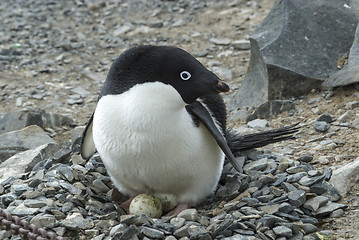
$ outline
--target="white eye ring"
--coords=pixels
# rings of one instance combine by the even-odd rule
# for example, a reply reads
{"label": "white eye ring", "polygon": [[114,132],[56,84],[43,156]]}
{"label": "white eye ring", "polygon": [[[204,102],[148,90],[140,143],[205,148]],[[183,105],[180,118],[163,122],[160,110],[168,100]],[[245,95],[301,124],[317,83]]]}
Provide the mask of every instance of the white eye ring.
{"label": "white eye ring", "polygon": [[191,74],[187,71],[182,71],[180,74],[181,79],[185,81],[189,80],[191,78]]}

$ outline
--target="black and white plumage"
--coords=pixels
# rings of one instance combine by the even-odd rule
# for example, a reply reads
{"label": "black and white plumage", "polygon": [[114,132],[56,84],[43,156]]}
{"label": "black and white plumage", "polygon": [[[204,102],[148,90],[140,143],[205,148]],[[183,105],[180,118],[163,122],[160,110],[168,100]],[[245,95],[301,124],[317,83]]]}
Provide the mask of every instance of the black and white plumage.
{"label": "black and white plumage", "polygon": [[[179,48],[163,46],[139,46],[127,50],[116,59],[109,72],[102,91],[95,111],[88,123],[83,135],[81,150],[83,158],[88,159],[97,149],[114,184],[120,192],[133,196],[142,193],[167,193],[175,195],[180,203],[196,204],[214,191],[220,177],[225,156],[235,165],[234,157],[232,152],[264,145],[289,138],[297,129],[290,127],[258,134],[243,136],[229,132],[226,127],[226,109],[223,101],[219,93],[229,91],[229,87],[187,52]],[[239,167],[235,166],[240,171]]]}

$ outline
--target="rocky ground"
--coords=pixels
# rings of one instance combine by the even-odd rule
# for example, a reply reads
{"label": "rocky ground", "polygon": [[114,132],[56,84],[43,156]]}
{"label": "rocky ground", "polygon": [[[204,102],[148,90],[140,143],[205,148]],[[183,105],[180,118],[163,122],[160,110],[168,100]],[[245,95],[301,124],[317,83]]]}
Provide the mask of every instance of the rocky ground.
{"label": "rocky ground", "polygon": [[[68,237],[90,239],[96,235],[99,240],[120,232],[123,240],[135,232],[150,239],[173,235],[177,238],[188,237],[205,239],[227,237],[238,234],[236,239],[253,239],[255,231],[263,239],[303,239],[304,234],[309,240],[309,234],[317,230],[314,225],[318,226],[320,235],[329,235],[331,239],[357,239],[359,235],[358,211],[359,199],[356,186],[338,203],[347,205],[346,212],[341,212],[342,205],[326,215],[317,213],[312,204],[305,209],[288,210],[288,204],[300,206],[305,191],[308,199],[316,196],[308,183],[287,179],[297,173],[307,172],[314,167],[307,180],[328,179],[329,167],[336,168],[358,159],[359,123],[359,86],[351,86],[332,90],[324,89],[293,100],[296,108],[268,119],[263,128],[274,127],[300,122],[301,129],[296,139],[263,148],[264,154],[247,153],[246,158],[254,160],[262,160],[262,166],[258,168],[249,161],[245,163],[246,174],[237,175],[229,169],[223,176],[220,187],[212,203],[205,204],[185,216],[175,219],[154,221],[145,217],[117,216],[114,211],[117,205],[109,200],[118,200],[109,189],[111,185],[99,157],[87,163],[66,151],[66,142],[71,142],[72,125],[45,129],[50,136],[65,149],[56,161],[44,161],[29,174],[2,184],[1,206],[14,211],[24,204],[37,211],[22,215],[29,220],[40,222],[45,220],[32,219],[32,214],[38,214],[40,219],[45,214],[49,220],[44,226]],[[185,49],[194,55],[206,66],[228,82],[233,90],[225,96],[227,104],[240,85],[248,66],[250,55],[247,38],[261,22],[274,4],[274,0],[222,1],[69,1],[6,1],[0,1],[0,113],[24,109],[40,109],[70,117],[79,125],[84,124],[96,106],[96,99],[111,63],[123,50],[138,44],[174,45]],[[251,127],[235,113],[230,113],[230,125],[238,131],[252,131]],[[255,184],[247,182],[250,170],[263,172],[257,176],[251,175],[253,182],[272,184],[271,189],[259,190]],[[283,221],[275,218],[263,219],[263,212],[286,220],[288,224],[278,224],[275,231],[271,229],[269,221]],[[307,224],[303,234],[298,233],[293,225],[299,219]],[[281,211],[272,212],[261,204],[272,200]],[[334,192],[323,200],[334,202],[338,196]],[[37,197],[45,197],[48,208],[40,203]],[[244,194],[231,192],[235,188],[245,190]],[[311,216],[322,217],[328,216],[318,222]],[[81,222],[81,226],[71,227],[74,221]],[[309,164],[302,159],[303,155],[312,156],[306,159]],[[297,192],[296,197],[284,193]],[[9,237],[9,233],[2,233],[4,238]],[[97,179],[95,188],[91,183]],[[62,179],[57,182],[48,179]],[[261,219],[260,226],[255,219]],[[326,120],[317,121],[319,117]],[[336,213],[328,217],[331,212]]]}

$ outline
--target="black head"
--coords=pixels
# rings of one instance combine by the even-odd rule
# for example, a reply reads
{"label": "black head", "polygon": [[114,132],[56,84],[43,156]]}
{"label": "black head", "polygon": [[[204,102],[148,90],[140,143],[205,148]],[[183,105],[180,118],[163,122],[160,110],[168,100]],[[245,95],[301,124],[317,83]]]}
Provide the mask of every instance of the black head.
{"label": "black head", "polygon": [[229,91],[229,87],[224,83],[213,73],[207,69],[191,55],[180,48],[164,46],[138,46],[125,51],[113,64],[107,77],[101,96],[112,94],[119,94],[126,91],[137,84],[148,82],[161,82],[173,86],[179,93],[184,101],[189,104],[193,102],[198,98],[204,96]]}

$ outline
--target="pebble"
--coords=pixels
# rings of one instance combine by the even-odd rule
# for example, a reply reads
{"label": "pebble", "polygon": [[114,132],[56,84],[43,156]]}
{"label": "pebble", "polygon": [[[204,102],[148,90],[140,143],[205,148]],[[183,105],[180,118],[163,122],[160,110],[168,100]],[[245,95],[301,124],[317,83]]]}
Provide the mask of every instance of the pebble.
{"label": "pebble", "polygon": [[211,38],[210,41],[215,44],[218,45],[227,45],[231,44],[232,41],[229,39],[213,38]]}
{"label": "pebble", "polygon": [[187,221],[194,221],[194,222],[198,220],[198,212],[197,210],[193,208],[194,209],[187,209],[183,211],[178,214],[178,218],[182,218],[186,220]]}
{"label": "pebble", "polygon": [[240,50],[249,50],[250,48],[250,41],[248,40],[243,39],[241,40],[236,40],[231,43],[231,47],[232,45],[235,49]]}
{"label": "pebble", "polygon": [[314,128],[319,131],[322,132],[326,132],[329,128],[329,124],[327,122],[323,121],[318,121],[314,122]]}
{"label": "pebble", "polygon": [[331,115],[329,114],[325,114],[321,115],[320,117],[318,117],[316,121],[323,121],[327,123],[329,123],[333,122],[333,119]]}
{"label": "pebble", "polygon": [[306,198],[305,191],[301,190],[297,190],[292,192],[291,191],[288,195],[288,198],[290,203],[297,207],[299,207],[305,202]]}
{"label": "pebble", "polygon": [[254,120],[250,121],[246,124],[250,127],[253,128],[262,128],[269,127],[270,125],[268,121],[264,119],[256,119]]}
{"label": "pebble", "polygon": [[171,224],[175,226],[175,229],[181,228],[185,223],[186,221],[186,219],[179,217],[174,217],[176,218],[172,218],[170,221],[170,225]]}
{"label": "pebble", "polygon": [[[288,237],[288,238],[292,237],[293,234],[291,229],[287,227],[283,226],[278,226],[274,228],[273,229],[274,232],[277,236],[282,237]],[[277,239],[279,239],[278,237]]]}

